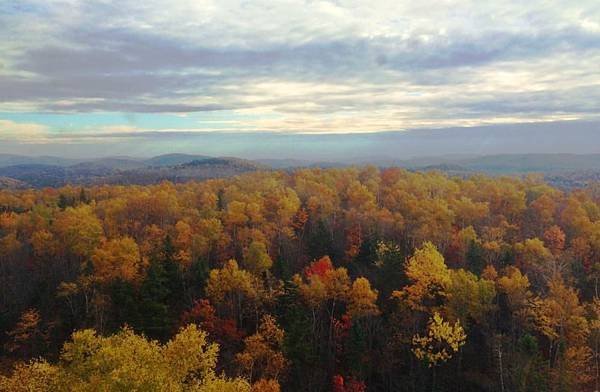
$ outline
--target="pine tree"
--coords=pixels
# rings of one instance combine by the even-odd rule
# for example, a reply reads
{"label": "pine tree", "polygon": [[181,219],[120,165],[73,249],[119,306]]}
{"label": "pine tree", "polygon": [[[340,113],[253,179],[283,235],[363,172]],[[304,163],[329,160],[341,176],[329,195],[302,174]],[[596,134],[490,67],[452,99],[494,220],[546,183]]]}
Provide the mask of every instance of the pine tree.
{"label": "pine tree", "polygon": [[159,260],[152,260],[148,268],[147,275],[140,289],[140,321],[138,325],[139,329],[147,336],[155,338],[164,339],[167,335],[171,328],[168,309],[167,300],[171,293],[169,287],[167,273],[163,263]]}
{"label": "pine tree", "polygon": [[314,259],[320,258],[325,255],[334,256],[334,247],[330,232],[323,220],[319,220],[315,228],[311,232],[308,239],[308,252],[310,257]]}
{"label": "pine tree", "polygon": [[485,260],[483,256],[483,251],[480,245],[475,241],[470,241],[466,256],[466,261],[467,267],[470,271],[479,276],[485,267]]}

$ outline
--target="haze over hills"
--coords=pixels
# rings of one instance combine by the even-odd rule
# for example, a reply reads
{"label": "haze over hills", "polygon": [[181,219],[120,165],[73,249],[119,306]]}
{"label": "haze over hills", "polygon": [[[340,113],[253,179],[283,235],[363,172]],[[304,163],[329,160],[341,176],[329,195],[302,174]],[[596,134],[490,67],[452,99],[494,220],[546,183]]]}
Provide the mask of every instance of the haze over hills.
{"label": "haze over hills", "polygon": [[538,172],[546,173],[587,170],[600,170],[600,154],[500,154],[498,155],[490,155],[469,157],[451,156],[425,157],[407,160],[381,160],[368,162],[381,166],[398,166],[419,169],[450,165],[455,169],[460,169],[472,171],[480,171],[493,174],[494,173],[506,174],[515,173]]}
{"label": "haze over hills", "polygon": [[475,156],[450,155],[404,159],[341,160],[328,162],[292,159],[265,159],[251,160],[229,157],[215,158],[197,154],[184,154],[176,153],[147,158],[127,157],[107,157],[88,160],[74,159],[65,159],[50,156],[32,157],[5,154],[0,156],[0,188],[49,187],[62,186],[68,184],[148,184],[167,180],[175,182],[232,176],[251,171],[264,170],[292,170],[298,168],[318,167],[322,168],[369,164],[381,167],[400,167],[412,170],[438,170],[453,175],[467,176],[480,172],[495,175],[521,175],[527,173],[543,173],[550,182],[567,187],[584,186],[587,182],[600,179],[600,154],[510,154]]}
{"label": "haze over hills", "polygon": [[12,154],[0,154],[0,167],[29,164],[53,165],[60,166],[67,166],[75,164],[80,162],[82,160],[75,159],[61,158],[54,156],[31,156]]}
{"label": "haze over hills", "polygon": [[32,156],[12,154],[4,154],[0,153],[0,167],[29,164],[49,165],[66,167],[78,164],[93,164],[99,166],[122,169],[131,168],[136,168],[148,166],[168,166],[186,163],[195,160],[207,159],[210,156],[193,154],[167,154],[146,158],[127,156],[112,156],[92,158],[63,158],[56,156]]}
{"label": "haze over hills", "polygon": [[70,184],[90,185],[95,184],[150,184],[166,180],[177,182],[231,176],[251,171],[266,170],[271,168],[256,162],[235,158],[212,158],[196,155],[173,154],[155,157],[146,160],[130,158],[107,158],[75,163],[71,165],[54,165],[38,163],[38,158],[19,157],[18,162],[29,162],[15,165],[0,166],[0,178],[4,179],[0,184],[0,188],[47,187],[55,187]]}
{"label": "haze over hills", "polygon": [[[90,145],[80,142],[69,144],[54,142],[43,144],[2,142],[0,152],[0,176],[18,181],[9,183],[11,187],[39,187],[72,184],[120,183],[125,184],[148,183],[162,180],[183,181],[235,175],[246,171],[267,169],[284,170],[300,167],[336,167],[371,164],[381,167],[398,166],[413,170],[440,170],[450,174],[464,176],[479,172],[491,174],[520,174],[538,171],[555,180],[557,185],[570,187],[583,185],[600,177],[600,121],[574,122],[564,122],[485,126],[394,132],[335,134],[265,133],[195,133],[174,131],[167,134],[153,133],[150,139],[138,133],[122,133],[116,136],[118,142],[97,141]],[[209,160],[214,157],[234,157],[246,160],[244,165],[227,161],[218,163]],[[111,151],[110,156],[98,156],[99,144],[103,146],[102,151]],[[206,162],[201,166],[181,167],[193,161]],[[7,188],[8,181],[0,186]],[[28,154],[16,154],[24,150]]]}
{"label": "haze over hills", "polygon": [[[184,129],[166,132],[124,132],[106,135],[88,141],[79,139],[63,142],[59,139],[44,143],[19,143],[8,141],[0,142],[0,153],[19,154],[33,156],[58,156],[70,163],[83,161],[110,155],[134,160],[145,159],[170,152],[207,156],[233,156],[246,159],[278,159],[317,162],[348,162],[355,163],[378,160],[401,160],[452,155],[466,157],[509,154],[600,154],[600,121],[564,121],[557,122],[495,125],[466,127],[363,133],[337,133],[321,134],[270,132],[191,132]],[[178,154],[170,154],[160,159],[166,159],[168,164],[182,163]],[[45,161],[37,163],[62,164]]]}

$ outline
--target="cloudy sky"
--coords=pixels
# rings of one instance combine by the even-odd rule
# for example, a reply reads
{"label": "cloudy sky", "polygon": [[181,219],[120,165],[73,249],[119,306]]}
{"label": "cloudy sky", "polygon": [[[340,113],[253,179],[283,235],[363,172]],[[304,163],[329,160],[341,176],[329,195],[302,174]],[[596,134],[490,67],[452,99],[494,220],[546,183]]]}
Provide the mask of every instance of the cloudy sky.
{"label": "cloudy sky", "polygon": [[367,1],[93,0],[1,0],[0,5],[0,152],[25,151],[30,145],[119,146],[118,152],[143,152],[144,146],[200,149],[208,132],[225,134],[338,134],[537,123],[587,123],[598,120],[600,109],[600,0],[492,1],[472,0]]}

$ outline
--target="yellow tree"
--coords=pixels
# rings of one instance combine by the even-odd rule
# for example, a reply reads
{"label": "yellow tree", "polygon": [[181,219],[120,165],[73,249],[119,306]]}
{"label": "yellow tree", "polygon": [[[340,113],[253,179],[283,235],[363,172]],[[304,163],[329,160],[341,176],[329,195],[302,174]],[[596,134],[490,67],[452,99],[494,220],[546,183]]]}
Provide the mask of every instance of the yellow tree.
{"label": "yellow tree", "polygon": [[554,216],[556,212],[557,207],[556,203],[551,196],[546,194],[542,194],[530,204],[530,208],[533,212],[533,216],[536,226],[543,227],[548,227],[554,220]]}
{"label": "yellow tree", "polygon": [[513,313],[517,313],[524,309],[527,305],[527,303],[532,296],[529,280],[526,275],[523,275],[519,269],[511,266],[506,269],[504,275],[497,279],[497,283],[498,291],[506,295],[509,308]]}
{"label": "yellow tree", "polygon": [[566,233],[570,238],[574,237],[585,236],[587,235],[592,224],[587,212],[580,201],[575,195],[571,195],[567,200],[565,205],[560,215],[561,227],[563,227]]}
{"label": "yellow tree", "polygon": [[377,305],[378,292],[376,289],[372,289],[369,280],[363,277],[359,277],[353,282],[351,287],[347,296],[347,305],[346,310],[350,320],[365,332],[366,351],[362,354],[366,357],[370,352],[373,346],[375,325],[374,318],[381,313]]}
{"label": "yellow tree", "polygon": [[59,244],[52,233],[45,229],[34,232],[31,237],[31,243],[33,250],[35,256],[42,259],[48,259],[56,255],[59,248]]}
{"label": "yellow tree", "polygon": [[504,272],[504,275],[498,278],[496,282],[497,292],[506,297],[506,303],[510,316],[511,328],[513,336],[516,334],[518,322],[526,324],[528,316],[530,302],[533,296],[530,290],[530,282],[526,275],[523,275],[519,269],[515,267],[507,267]]}
{"label": "yellow tree", "polygon": [[[600,299],[596,296],[589,305],[591,317],[590,324],[590,345],[592,349],[593,358],[594,364],[595,369],[600,369]],[[596,371],[594,379],[595,390],[600,390],[600,373]]]}
{"label": "yellow tree", "polygon": [[366,186],[355,180],[351,182],[345,191],[347,209],[347,213],[349,220],[355,222],[360,225],[368,219],[373,216],[376,209],[376,200],[375,196]]}
{"label": "yellow tree", "polygon": [[163,345],[156,341],[148,340],[126,328],[114,335],[106,337],[99,336],[92,330],[82,330],[74,333],[71,340],[64,344],[58,364],[54,367],[43,361],[38,361],[17,365],[10,377],[0,377],[0,391],[90,391],[216,391],[235,391],[250,392],[250,384],[242,379],[230,380],[216,374],[215,370],[218,353],[218,345],[207,342],[207,334],[192,324],[184,328],[172,339]]}
{"label": "yellow tree", "polygon": [[259,293],[256,286],[256,279],[249,272],[239,268],[237,263],[234,259],[227,261],[221,269],[214,269],[210,271],[209,277],[207,282],[206,293],[213,303],[219,305],[223,306],[227,309],[229,317],[237,321],[241,326],[243,315],[243,305],[250,301],[256,300]]}
{"label": "yellow tree", "polygon": [[487,316],[493,312],[495,308],[494,301],[496,297],[495,283],[489,280],[477,278],[473,273],[460,269],[451,271],[451,283],[448,289],[448,293],[447,302],[445,308],[449,317],[460,320],[461,324],[466,327],[472,322],[480,325],[484,324],[488,321]]}
{"label": "yellow tree", "polygon": [[392,296],[404,299],[411,309],[427,312],[433,310],[440,305],[447,295],[447,290],[451,283],[450,273],[444,261],[443,257],[432,243],[426,242],[421,248],[417,249],[413,255],[408,261],[405,266],[405,272],[411,283],[400,291],[393,291]]}
{"label": "yellow tree", "polygon": [[585,316],[587,310],[580,304],[577,292],[573,288],[566,286],[559,277],[549,282],[547,298],[533,300],[531,311],[536,328],[549,342],[549,355],[551,362],[551,376],[556,386],[568,390],[576,390],[591,380],[589,373],[592,356],[591,350],[586,345],[590,332],[590,326]]}
{"label": "yellow tree", "polygon": [[269,315],[264,315],[256,333],[244,339],[244,350],[236,355],[235,360],[240,366],[243,374],[250,380],[278,380],[287,367],[288,363],[282,352],[284,332],[278,325],[275,319]]}
{"label": "yellow tree", "polygon": [[545,245],[543,241],[537,238],[528,239],[523,242],[515,244],[515,250],[517,254],[517,260],[523,270],[534,279],[532,282],[541,281],[545,278],[549,278],[561,272],[561,268],[553,254]]}
{"label": "yellow tree", "polygon": [[577,292],[573,288],[566,286],[559,277],[550,281],[548,285],[548,294],[546,298],[540,299],[536,299],[532,304],[532,314],[538,330],[552,342],[558,343],[560,341],[570,346],[583,344],[589,333],[589,328],[588,323],[585,317],[585,308],[580,304]]}
{"label": "yellow tree", "polygon": [[240,201],[234,200],[229,203],[223,217],[223,221],[226,225],[230,227],[233,233],[233,237],[235,238],[237,233],[236,229],[241,226],[245,225],[249,219],[246,213],[246,203]]}
{"label": "yellow tree", "polygon": [[91,206],[87,205],[82,205],[75,208],[69,207],[58,215],[53,226],[62,245],[74,255],[82,257],[89,256],[100,243],[103,235],[103,229],[101,223],[94,213]]}
{"label": "yellow tree", "polygon": [[176,234],[174,240],[174,244],[177,250],[175,257],[178,263],[185,267],[189,267],[193,260],[193,248],[192,250],[193,240],[194,236],[192,228],[190,224],[180,219],[175,226]]}
{"label": "yellow tree", "polygon": [[269,255],[268,255],[266,247],[264,243],[256,241],[253,241],[248,248],[246,255],[244,259],[244,264],[245,268],[255,274],[260,275],[270,269],[273,263]]}
{"label": "yellow tree", "polygon": [[9,376],[0,375],[0,391],[7,392],[35,392],[60,391],[58,381],[59,369],[43,360],[34,360],[28,363],[17,363]]}
{"label": "yellow tree", "polygon": [[295,275],[292,281],[297,285],[302,296],[313,310],[313,322],[315,322],[315,313],[325,302],[329,302],[328,310],[330,319],[330,330],[333,326],[333,320],[335,313],[336,305],[347,300],[350,287],[350,279],[348,275],[347,269],[342,267],[334,268],[329,256],[325,256],[320,259],[313,262],[307,267],[304,274],[308,282],[305,282],[300,275]]}
{"label": "yellow tree", "polygon": [[378,291],[371,288],[369,280],[361,276],[354,281],[348,295],[348,302],[347,311],[350,316],[354,319],[378,315],[380,313],[376,303],[378,295]]}
{"label": "yellow tree", "polygon": [[451,206],[456,218],[455,220],[461,229],[477,223],[489,215],[489,207],[487,202],[475,202],[469,198],[462,195],[459,199],[453,201]]}
{"label": "yellow tree", "polygon": [[139,280],[141,259],[139,249],[135,241],[129,237],[125,237],[106,241],[92,253],[92,261],[94,268],[94,276],[101,282],[109,282],[116,279],[120,279],[131,282],[135,282]]}
{"label": "yellow tree", "polygon": [[297,286],[302,297],[311,309],[312,313],[312,333],[315,344],[320,342],[317,332],[318,328],[324,318],[320,317],[324,308],[328,314],[326,318],[328,322],[328,336],[327,341],[330,349],[333,353],[334,330],[336,306],[347,301],[350,288],[350,280],[347,270],[341,267],[334,268],[329,256],[325,256],[320,259],[313,262],[305,269],[304,274],[306,281],[297,273],[292,279],[293,283]]}
{"label": "yellow tree", "polygon": [[426,362],[429,367],[432,367],[449,360],[466,343],[466,335],[458,320],[453,325],[443,319],[436,311],[428,322],[427,331],[425,336],[415,335],[412,341],[413,347],[412,351],[417,358]]}
{"label": "yellow tree", "polygon": [[223,225],[220,219],[214,218],[210,218],[208,219],[201,219],[199,222],[199,231],[200,233],[197,238],[199,252],[206,256],[208,262],[212,262],[212,255],[218,246],[226,246],[229,242],[229,238],[224,232]]}

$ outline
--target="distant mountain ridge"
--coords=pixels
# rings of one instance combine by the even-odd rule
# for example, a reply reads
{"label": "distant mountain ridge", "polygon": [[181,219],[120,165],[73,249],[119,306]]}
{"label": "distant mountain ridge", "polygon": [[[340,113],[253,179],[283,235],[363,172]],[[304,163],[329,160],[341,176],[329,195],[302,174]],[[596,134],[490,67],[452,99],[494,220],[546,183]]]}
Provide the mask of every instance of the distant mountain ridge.
{"label": "distant mountain ridge", "polygon": [[99,158],[64,158],[52,156],[30,156],[11,154],[0,154],[0,167],[35,164],[42,165],[60,166],[65,167],[80,164],[94,165],[121,169],[128,168],[151,166],[171,166],[204,159],[211,158],[210,156],[193,154],[183,154],[175,153],[161,155],[149,158],[141,158],[125,156],[111,156]]}
{"label": "distant mountain ridge", "polygon": [[[13,188],[15,183],[20,187],[56,187],[72,184],[90,185],[103,183],[128,185],[133,184],[149,184],[167,180],[175,182],[179,182],[231,176],[257,170],[270,170],[269,167],[256,162],[237,158],[214,158],[197,155],[176,154],[168,156],[161,156],[145,160],[138,160],[122,158],[106,158],[80,162],[67,166],[32,163],[25,163],[8,166],[0,167],[0,177],[5,179],[0,185],[0,189]],[[35,158],[31,162],[38,162]]]}
{"label": "distant mountain ridge", "polygon": [[504,154],[502,155],[493,155],[457,161],[455,163],[469,168],[472,170],[477,170],[489,172],[512,172],[516,173],[529,172],[542,172],[547,173],[586,170],[600,170],[600,154],[587,154],[583,155],[571,154]]}
{"label": "distant mountain ridge", "polygon": [[367,159],[330,162],[290,159],[270,159],[250,160],[232,157],[212,157],[196,154],[167,154],[149,158],[113,157],[87,159],[65,159],[50,156],[30,157],[0,153],[0,189],[31,187],[55,187],[70,184],[148,184],[166,180],[177,182],[232,176],[252,171],[267,170],[290,170],[315,167],[324,168],[371,164],[381,167],[401,167],[412,170],[438,170],[453,175],[471,175],[479,172],[498,175],[504,174],[517,175],[533,172],[541,173],[559,183],[581,185],[587,181],[600,179],[600,154],[506,154],[478,156],[455,155],[424,157],[409,159]]}
{"label": "distant mountain ridge", "polygon": [[78,159],[61,158],[52,156],[45,156],[33,157],[21,155],[11,154],[0,154],[0,167],[19,165],[32,164],[48,165],[63,166],[67,166],[79,163],[83,161]]}
{"label": "distant mountain ridge", "polygon": [[270,168],[252,161],[235,158],[206,158],[204,159],[196,159],[182,164],[171,166],[149,166],[132,170],[118,172],[111,176],[105,177],[104,180],[110,183],[125,184],[150,184],[163,181],[180,182],[213,178],[229,177],[249,172],[263,170],[269,170]]}
{"label": "distant mountain ridge", "polygon": [[211,158],[210,156],[202,155],[183,154],[179,153],[174,153],[172,154],[167,154],[161,155],[144,160],[144,163],[148,166],[170,166],[179,165],[198,160],[205,160]]}

